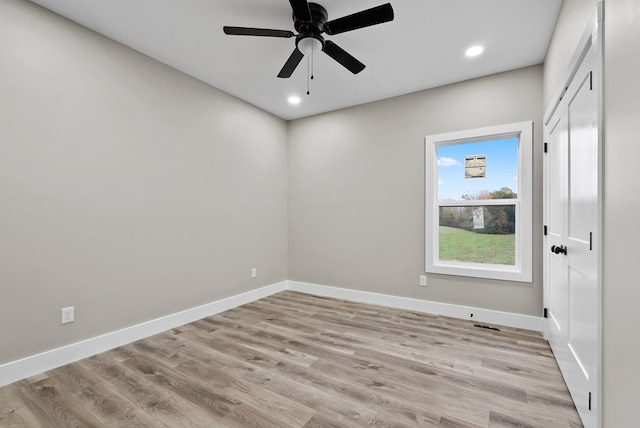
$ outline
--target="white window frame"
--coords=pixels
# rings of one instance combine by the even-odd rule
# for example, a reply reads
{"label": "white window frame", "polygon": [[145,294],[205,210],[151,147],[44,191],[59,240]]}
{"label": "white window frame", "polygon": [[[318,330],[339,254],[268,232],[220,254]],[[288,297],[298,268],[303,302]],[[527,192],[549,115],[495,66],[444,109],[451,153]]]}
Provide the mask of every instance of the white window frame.
{"label": "white window frame", "polygon": [[[532,212],[533,198],[532,184],[533,156],[533,121],[522,122],[427,136],[425,142],[426,171],[425,176],[426,203],[425,210],[425,245],[426,273],[432,273],[522,282],[532,282],[532,240],[533,216]],[[515,265],[505,265],[439,260],[439,207],[444,206],[464,206],[477,205],[478,201],[438,201],[438,183],[437,150],[439,146],[485,141],[512,137],[519,137],[518,158],[518,183],[516,200],[508,200],[510,205],[514,202],[516,220],[515,257]],[[481,205],[504,205],[507,200],[483,200]]]}

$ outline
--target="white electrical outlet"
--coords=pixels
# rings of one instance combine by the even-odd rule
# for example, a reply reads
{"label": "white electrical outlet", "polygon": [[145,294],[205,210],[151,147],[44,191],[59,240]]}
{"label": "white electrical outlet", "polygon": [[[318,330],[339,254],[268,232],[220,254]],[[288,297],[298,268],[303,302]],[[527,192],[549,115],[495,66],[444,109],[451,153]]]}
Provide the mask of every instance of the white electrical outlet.
{"label": "white electrical outlet", "polygon": [[61,308],[61,323],[64,324],[70,323],[74,321],[74,307],[72,306],[72,307]]}
{"label": "white electrical outlet", "polygon": [[251,278],[256,278],[257,276],[257,270],[256,268],[252,268],[251,271]]}
{"label": "white electrical outlet", "polygon": [[427,286],[427,279],[426,275],[420,275],[419,278],[419,282],[420,286]]}

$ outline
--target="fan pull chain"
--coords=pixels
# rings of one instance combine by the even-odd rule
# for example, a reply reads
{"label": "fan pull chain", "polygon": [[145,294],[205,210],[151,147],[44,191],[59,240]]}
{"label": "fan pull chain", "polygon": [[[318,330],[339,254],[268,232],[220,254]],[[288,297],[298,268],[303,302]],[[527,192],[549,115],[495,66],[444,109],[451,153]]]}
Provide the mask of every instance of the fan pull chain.
{"label": "fan pull chain", "polygon": [[310,79],[313,80],[314,78],[314,60],[315,52],[313,52],[314,46],[313,44],[312,47],[311,64],[311,68]]}
{"label": "fan pull chain", "polygon": [[307,58],[307,78],[308,76],[307,83],[307,95],[310,95],[310,82],[311,68],[310,64],[311,60],[309,56]]}
{"label": "fan pull chain", "polygon": [[307,55],[307,69],[308,67],[307,74],[308,77],[307,82],[307,95],[310,95],[310,80],[314,79],[313,69],[314,65],[313,60],[314,54],[313,50],[314,48],[313,44],[311,48],[312,50],[311,55]]}

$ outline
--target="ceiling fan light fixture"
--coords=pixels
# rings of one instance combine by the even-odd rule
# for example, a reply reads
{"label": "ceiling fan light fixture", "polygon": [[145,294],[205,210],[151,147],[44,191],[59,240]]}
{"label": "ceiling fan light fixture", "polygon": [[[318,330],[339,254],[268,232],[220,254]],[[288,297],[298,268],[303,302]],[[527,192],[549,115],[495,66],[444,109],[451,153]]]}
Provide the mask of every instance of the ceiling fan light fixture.
{"label": "ceiling fan light fixture", "polygon": [[289,104],[293,105],[297,105],[301,103],[301,98],[297,96],[293,95],[295,96],[290,96],[288,99]]}
{"label": "ceiling fan light fixture", "polygon": [[300,52],[307,56],[315,55],[317,53],[322,51],[324,46],[321,40],[313,35],[305,36],[299,38],[297,42],[297,47]]}

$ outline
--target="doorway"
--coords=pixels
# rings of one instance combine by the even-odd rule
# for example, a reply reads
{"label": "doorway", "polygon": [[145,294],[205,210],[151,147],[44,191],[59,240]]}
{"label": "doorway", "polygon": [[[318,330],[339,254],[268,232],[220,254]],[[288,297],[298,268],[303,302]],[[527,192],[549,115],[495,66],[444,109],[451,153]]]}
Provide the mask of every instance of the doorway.
{"label": "doorway", "polygon": [[599,427],[600,404],[601,304],[600,257],[601,235],[601,106],[601,38],[598,31],[593,31],[577,54],[571,74],[559,97],[545,116],[544,138],[545,144],[545,220],[544,271],[545,332],[585,428]]}

